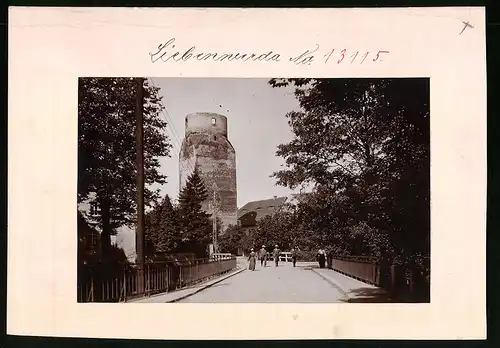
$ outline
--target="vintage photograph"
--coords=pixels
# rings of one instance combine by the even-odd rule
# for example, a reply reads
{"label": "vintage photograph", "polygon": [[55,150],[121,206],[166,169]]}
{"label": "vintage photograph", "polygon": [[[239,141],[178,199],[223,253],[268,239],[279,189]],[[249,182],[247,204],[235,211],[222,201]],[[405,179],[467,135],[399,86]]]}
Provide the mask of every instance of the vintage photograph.
{"label": "vintage photograph", "polygon": [[80,77],[78,85],[78,243],[77,302],[160,303],[430,303],[430,95],[429,78],[234,78]]}

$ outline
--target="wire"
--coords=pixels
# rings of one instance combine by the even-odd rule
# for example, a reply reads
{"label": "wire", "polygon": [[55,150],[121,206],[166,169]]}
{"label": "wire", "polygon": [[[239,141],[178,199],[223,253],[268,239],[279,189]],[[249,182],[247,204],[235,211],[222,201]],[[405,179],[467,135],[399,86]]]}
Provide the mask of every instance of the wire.
{"label": "wire", "polygon": [[[180,157],[178,154],[182,148],[182,142],[175,128],[172,118],[171,118],[167,108],[162,100],[160,98],[160,103],[162,107],[161,111],[168,125],[170,125],[169,130],[170,128],[171,137],[174,142],[174,147],[177,146],[177,151],[176,156],[179,160],[179,164],[185,172],[186,168],[183,162],[180,161]],[[195,164],[192,158],[188,156],[186,164],[189,166],[189,171],[193,172],[195,168]],[[159,88],[155,83],[152,78],[147,78],[150,82],[155,88]]]}
{"label": "wire", "polygon": [[[166,108],[162,100],[160,98],[160,104],[162,107],[161,112],[167,124],[167,130],[170,130],[170,137],[173,141],[172,145],[173,145],[175,152],[175,157],[178,159],[179,165],[183,171],[186,171],[186,168],[183,162],[181,162],[178,153],[179,153],[182,146],[180,141],[175,130],[172,119],[170,117],[166,112]],[[148,81],[156,88],[158,88],[152,79],[153,78],[148,78]]]}

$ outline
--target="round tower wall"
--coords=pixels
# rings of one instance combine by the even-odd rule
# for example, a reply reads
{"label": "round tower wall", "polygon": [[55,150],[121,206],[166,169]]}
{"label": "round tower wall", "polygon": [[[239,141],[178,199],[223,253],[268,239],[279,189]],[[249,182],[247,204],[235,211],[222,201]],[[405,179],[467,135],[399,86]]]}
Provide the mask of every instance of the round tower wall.
{"label": "round tower wall", "polygon": [[227,137],[228,134],[227,129],[227,118],[223,115],[215,113],[194,113],[186,116],[185,121],[185,133],[186,137],[192,133],[217,134]]}
{"label": "round tower wall", "polygon": [[[209,195],[202,205],[204,211],[213,215],[213,184],[217,184],[217,216],[221,221],[224,227],[237,224],[237,198],[236,175],[236,152],[227,138],[227,120],[225,116],[211,113],[197,113],[186,116],[186,134],[179,153],[180,188],[183,188],[195,165],[204,181]],[[215,122],[211,120],[215,117]]]}

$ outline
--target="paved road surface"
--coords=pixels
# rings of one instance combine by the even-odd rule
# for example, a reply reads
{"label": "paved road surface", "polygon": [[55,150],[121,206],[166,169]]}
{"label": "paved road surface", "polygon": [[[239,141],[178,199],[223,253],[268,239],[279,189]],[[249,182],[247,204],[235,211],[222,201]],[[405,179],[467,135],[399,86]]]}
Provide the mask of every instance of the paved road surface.
{"label": "paved road surface", "polygon": [[231,277],[179,302],[184,303],[325,303],[340,302],[345,297],[339,290],[306,267],[293,267],[289,264],[282,263],[278,268],[268,263],[267,267],[261,268],[259,263],[255,271],[246,270],[235,276]]}

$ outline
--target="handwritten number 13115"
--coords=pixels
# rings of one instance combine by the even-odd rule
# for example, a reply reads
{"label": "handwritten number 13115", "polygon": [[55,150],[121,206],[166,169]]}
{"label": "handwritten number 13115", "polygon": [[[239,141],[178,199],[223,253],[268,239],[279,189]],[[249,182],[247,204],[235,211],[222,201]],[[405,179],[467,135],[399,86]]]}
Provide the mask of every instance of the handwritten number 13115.
{"label": "handwritten number 13115", "polygon": [[[339,54],[340,56],[338,60],[337,59],[337,64],[339,64],[344,61],[346,57],[347,49],[342,49]],[[351,64],[354,63],[358,56],[360,52],[356,51],[354,54],[350,55],[349,59]],[[390,52],[388,51],[378,51],[376,55],[372,60],[374,62],[378,60],[380,60],[381,54],[388,53]],[[335,50],[335,48],[325,55],[326,59],[325,58],[325,63],[327,63],[332,55],[334,54]],[[363,63],[366,59],[370,53],[371,52],[366,52],[361,56],[361,60],[359,64],[363,64]]]}

